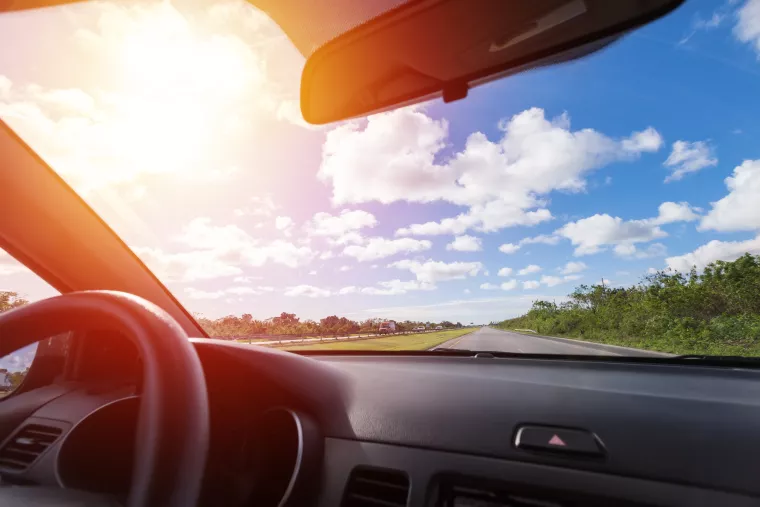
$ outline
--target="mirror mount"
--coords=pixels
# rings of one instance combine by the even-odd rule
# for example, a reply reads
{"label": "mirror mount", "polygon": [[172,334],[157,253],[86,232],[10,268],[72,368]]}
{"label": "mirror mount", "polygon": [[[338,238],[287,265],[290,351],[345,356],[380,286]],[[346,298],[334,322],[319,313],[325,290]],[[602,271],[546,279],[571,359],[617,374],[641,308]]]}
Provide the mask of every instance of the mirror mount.
{"label": "mirror mount", "polygon": [[442,90],[442,97],[445,104],[463,99],[467,97],[469,90],[469,84],[465,81],[459,81],[457,82],[447,83]]}

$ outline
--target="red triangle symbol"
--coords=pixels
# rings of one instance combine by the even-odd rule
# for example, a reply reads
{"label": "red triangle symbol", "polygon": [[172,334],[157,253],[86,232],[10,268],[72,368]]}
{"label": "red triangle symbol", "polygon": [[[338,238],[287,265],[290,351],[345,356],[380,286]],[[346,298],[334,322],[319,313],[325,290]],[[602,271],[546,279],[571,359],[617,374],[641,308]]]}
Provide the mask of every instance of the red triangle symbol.
{"label": "red triangle symbol", "polygon": [[560,446],[566,446],[566,444],[559,436],[555,434],[549,441],[548,443],[551,445]]}

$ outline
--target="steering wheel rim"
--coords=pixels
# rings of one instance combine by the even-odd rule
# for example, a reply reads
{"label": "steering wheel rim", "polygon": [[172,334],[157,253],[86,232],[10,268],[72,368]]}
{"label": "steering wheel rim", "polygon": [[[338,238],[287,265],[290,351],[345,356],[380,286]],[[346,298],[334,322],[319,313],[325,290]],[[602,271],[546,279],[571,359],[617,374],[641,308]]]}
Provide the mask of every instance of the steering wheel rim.
{"label": "steering wheel rim", "polygon": [[209,433],[209,413],[206,384],[200,361],[186,334],[170,315],[156,305],[134,295],[112,291],[84,291],[69,293],[40,301],[0,314],[0,357],[40,339],[71,331],[118,330],[135,344],[143,360],[143,387],[138,420],[132,483],[127,503],[128,507],[151,507],[156,506],[179,507],[197,505],[206,463]]}

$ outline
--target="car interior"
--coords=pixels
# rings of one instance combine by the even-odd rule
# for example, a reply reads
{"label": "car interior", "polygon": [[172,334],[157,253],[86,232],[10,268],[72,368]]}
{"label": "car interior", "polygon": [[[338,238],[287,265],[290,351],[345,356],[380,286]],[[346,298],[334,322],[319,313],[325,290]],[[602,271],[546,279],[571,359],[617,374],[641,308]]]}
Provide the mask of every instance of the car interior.
{"label": "car interior", "polygon": [[[0,401],[0,506],[80,506],[420,506],[760,506],[756,424],[760,422],[760,379],[755,363],[709,364],[668,357],[571,357],[534,354],[482,354],[451,350],[414,353],[355,352],[302,354],[209,338],[190,314],[113,230],[6,123],[0,123],[0,246],[62,294],[0,314],[0,356],[39,341],[34,363],[21,386]],[[308,55],[301,86],[303,117],[312,124],[331,123],[438,97],[446,101],[463,100],[471,87],[539,66],[551,65],[594,52],[677,8],[681,2],[669,0],[503,2],[499,1],[419,0],[399,3],[357,25],[346,15],[346,31],[335,37],[302,25],[325,23],[330,12],[349,11],[349,2],[317,2],[296,16],[292,1],[256,1]],[[57,2],[21,0],[0,5],[0,12],[44,7]]]}

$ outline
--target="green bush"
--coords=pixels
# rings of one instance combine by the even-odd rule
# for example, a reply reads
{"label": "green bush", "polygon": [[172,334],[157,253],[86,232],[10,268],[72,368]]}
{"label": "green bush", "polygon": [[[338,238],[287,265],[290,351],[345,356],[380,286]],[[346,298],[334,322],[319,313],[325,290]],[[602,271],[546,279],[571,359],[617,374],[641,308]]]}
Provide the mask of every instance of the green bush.
{"label": "green bush", "polygon": [[760,355],[760,256],[745,255],[732,262],[718,261],[709,265],[700,273],[694,269],[688,273],[661,271],[646,277],[641,283],[625,288],[612,288],[601,285],[580,285],[568,297],[568,301],[560,305],[546,301],[535,301],[528,314],[501,322],[498,326],[507,329],[532,329],[541,334],[567,336],[587,340],[682,354],[727,354]]}

